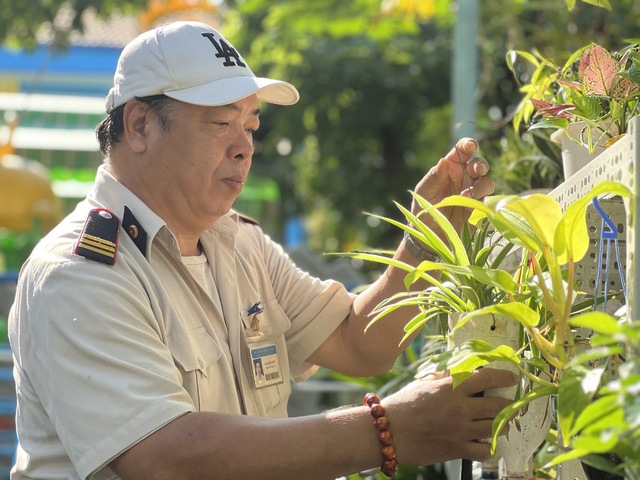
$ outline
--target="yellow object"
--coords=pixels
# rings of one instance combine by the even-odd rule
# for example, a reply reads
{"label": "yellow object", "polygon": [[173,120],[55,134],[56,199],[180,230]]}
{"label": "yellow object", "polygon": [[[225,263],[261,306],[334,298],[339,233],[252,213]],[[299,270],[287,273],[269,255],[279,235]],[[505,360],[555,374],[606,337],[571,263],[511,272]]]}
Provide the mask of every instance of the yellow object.
{"label": "yellow object", "polygon": [[140,15],[140,22],[145,29],[151,28],[157,20],[165,16],[180,13],[186,14],[183,20],[191,20],[194,18],[188,18],[189,13],[193,11],[199,11],[209,13],[214,13],[218,8],[207,0],[149,0],[147,9]]}
{"label": "yellow object", "polygon": [[382,0],[381,9],[384,13],[390,13],[395,11],[406,14],[412,18],[417,18],[424,21],[431,19],[436,14],[436,9],[435,0]]}
{"label": "yellow object", "polygon": [[59,200],[55,195],[52,189],[45,169],[38,162],[10,154],[6,154],[0,157],[0,226],[16,232],[30,232],[37,223],[44,234],[59,222],[62,217],[62,212]]}

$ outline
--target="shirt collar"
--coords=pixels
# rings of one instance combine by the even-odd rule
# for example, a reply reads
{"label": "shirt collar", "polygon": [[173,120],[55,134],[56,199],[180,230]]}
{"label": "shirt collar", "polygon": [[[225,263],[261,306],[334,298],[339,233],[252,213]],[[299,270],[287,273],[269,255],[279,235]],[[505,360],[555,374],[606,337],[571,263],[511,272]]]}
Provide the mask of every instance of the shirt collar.
{"label": "shirt collar", "polygon": [[[122,221],[125,217],[125,205],[129,209],[138,223],[146,233],[146,248],[140,248],[148,259],[154,239],[161,230],[166,227],[166,222],[154,212],[138,197],[109,173],[104,163],[98,169],[94,186],[87,198],[89,202],[106,208],[119,217]],[[203,237],[209,240],[213,232],[235,237],[238,229],[239,215],[232,209],[228,214],[220,218],[210,230],[203,232]],[[130,225],[123,225],[124,230],[128,231]]]}

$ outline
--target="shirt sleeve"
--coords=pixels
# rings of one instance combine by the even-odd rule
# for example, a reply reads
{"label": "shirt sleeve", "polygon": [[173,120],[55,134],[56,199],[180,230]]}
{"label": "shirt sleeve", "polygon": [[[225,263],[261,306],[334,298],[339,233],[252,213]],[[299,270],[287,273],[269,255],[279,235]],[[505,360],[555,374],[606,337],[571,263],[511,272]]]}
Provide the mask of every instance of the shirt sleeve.
{"label": "shirt sleeve", "polygon": [[120,262],[114,267],[80,259],[43,267],[36,264],[25,269],[18,315],[22,318],[15,348],[19,368],[28,372],[28,378],[68,455],[81,477],[85,479],[136,443],[175,418],[194,409],[191,398],[181,384],[181,377],[162,338],[162,331],[156,320],[143,286],[131,272],[126,272],[126,262]]}

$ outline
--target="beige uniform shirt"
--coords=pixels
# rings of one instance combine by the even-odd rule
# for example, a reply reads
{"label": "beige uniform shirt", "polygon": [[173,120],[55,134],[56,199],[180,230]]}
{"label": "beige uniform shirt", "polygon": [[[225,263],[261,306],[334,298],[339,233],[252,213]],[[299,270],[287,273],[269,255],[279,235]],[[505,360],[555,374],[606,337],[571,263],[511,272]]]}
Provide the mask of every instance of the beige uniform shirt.
{"label": "beige uniform shirt", "polygon": [[[18,410],[17,427],[20,445],[12,479],[117,479],[107,464],[129,447],[177,417],[193,410],[278,417],[285,417],[291,378],[308,376],[315,368],[304,362],[347,315],[354,297],[337,283],[320,281],[297,269],[282,250],[257,227],[231,212],[200,237],[219,292],[219,303],[197,283],[182,260],[176,240],[163,221],[101,167],[93,193],[37,246],[20,274],[16,302],[10,314],[10,340],[14,352]],[[249,325],[248,309],[259,300],[262,306],[261,327],[274,334],[285,382],[256,390],[244,330]],[[122,221],[114,266],[73,254],[90,209],[106,208]],[[124,214],[127,208],[133,217]]]}

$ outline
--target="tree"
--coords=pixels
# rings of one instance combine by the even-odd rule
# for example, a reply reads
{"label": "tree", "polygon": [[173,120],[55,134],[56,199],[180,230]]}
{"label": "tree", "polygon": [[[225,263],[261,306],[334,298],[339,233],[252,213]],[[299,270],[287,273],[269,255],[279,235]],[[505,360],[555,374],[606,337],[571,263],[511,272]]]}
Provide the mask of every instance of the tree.
{"label": "tree", "polygon": [[[239,50],[246,52],[254,71],[286,78],[300,89],[302,98],[298,105],[284,111],[270,107],[265,113],[268,132],[260,137],[262,148],[254,163],[254,171],[279,178],[287,200],[295,197],[296,203],[285,207],[291,213],[306,212],[310,217],[312,246],[319,251],[349,248],[355,244],[389,242],[389,229],[367,229],[364,210],[392,214],[394,198],[410,199],[407,192],[449,146],[449,102],[450,36],[434,25],[422,25],[403,15],[384,15],[377,1],[363,0],[348,2],[329,0],[314,3],[301,0],[273,1],[256,0],[240,4],[235,12],[226,17],[225,31]],[[426,113],[435,111],[445,115],[439,119],[438,133],[431,138],[432,150],[421,151],[419,140],[429,133]],[[292,152],[282,155],[277,151],[283,141],[292,144]]]}
{"label": "tree", "polygon": [[[383,226],[371,228],[363,211],[395,215],[392,199],[407,203],[410,197],[407,192],[450,146],[450,82],[451,28],[455,18],[455,2],[448,0],[320,0],[226,0],[219,9],[222,31],[243,54],[256,74],[288,79],[301,90],[301,102],[293,107],[265,106],[254,165],[254,174],[275,177],[283,194],[282,210],[288,215],[305,215],[310,219],[312,247],[318,251],[350,250],[365,245],[392,246],[397,240],[395,232]],[[631,0],[617,0],[612,12],[580,1],[570,11],[565,2],[554,1],[499,0],[481,3],[478,42],[481,57],[477,129],[483,155],[492,162],[492,174],[503,188],[518,191],[559,181],[543,171],[517,161],[537,152],[534,146],[509,130],[510,112],[520,99],[517,83],[505,65],[505,53],[512,48],[528,50],[534,48],[570,51],[592,39],[613,48],[617,39],[633,35],[640,7]],[[146,1],[76,0],[68,4],[33,3],[17,0],[11,8],[1,9],[0,39],[32,46],[39,26],[54,19],[62,5],[71,5],[76,13],[69,27],[58,27],[57,43],[62,45],[71,28],[81,27],[81,13],[92,6],[101,16],[123,8],[132,11],[146,7]]]}

